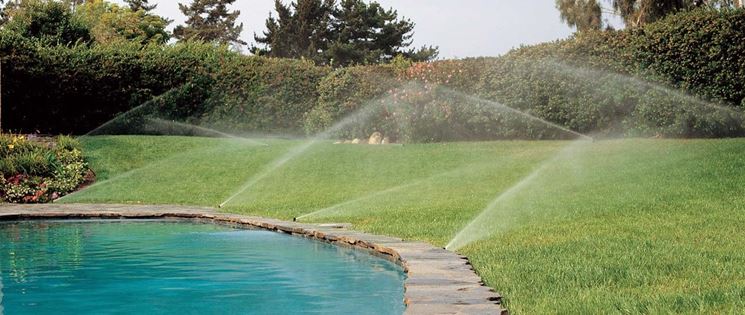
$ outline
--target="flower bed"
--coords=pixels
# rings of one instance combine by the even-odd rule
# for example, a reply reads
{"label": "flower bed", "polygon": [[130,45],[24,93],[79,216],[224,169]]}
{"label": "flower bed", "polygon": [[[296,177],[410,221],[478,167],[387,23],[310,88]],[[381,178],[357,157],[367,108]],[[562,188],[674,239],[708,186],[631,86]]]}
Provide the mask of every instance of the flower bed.
{"label": "flower bed", "polygon": [[57,199],[77,189],[81,186],[94,181],[95,175],[89,168],[83,157],[80,143],[71,137],[63,136],[52,138],[7,134],[0,134],[0,200],[13,203],[44,203]]}

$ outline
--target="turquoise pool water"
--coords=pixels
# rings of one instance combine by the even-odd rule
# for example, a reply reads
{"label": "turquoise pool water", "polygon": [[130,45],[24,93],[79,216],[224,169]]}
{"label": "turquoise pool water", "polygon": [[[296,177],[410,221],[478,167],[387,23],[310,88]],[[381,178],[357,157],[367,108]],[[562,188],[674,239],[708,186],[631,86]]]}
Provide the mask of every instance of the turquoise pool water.
{"label": "turquoise pool water", "polygon": [[261,230],[242,230],[218,225],[189,222],[149,221],[44,221],[0,223],[0,315],[29,314],[354,314],[400,314],[404,311],[403,298],[404,273],[399,266],[363,252],[306,239]]}

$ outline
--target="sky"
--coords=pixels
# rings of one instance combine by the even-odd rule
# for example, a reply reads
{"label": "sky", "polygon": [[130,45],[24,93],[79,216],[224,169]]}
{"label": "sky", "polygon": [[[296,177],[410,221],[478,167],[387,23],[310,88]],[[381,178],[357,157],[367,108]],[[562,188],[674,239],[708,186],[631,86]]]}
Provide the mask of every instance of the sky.
{"label": "sky", "polygon": [[[383,7],[396,9],[400,15],[410,19],[416,24],[414,31],[414,46],[431,45],[440,46],[440,58],[457,58],[501,55],[516,47],[561,39],[569,37],[574,31],[560,20],[558,11],[555,7],[555,0],[377,0]],[[253,33],[263,33],[265,20],[273,10],[274,0],[236,0],[232,8],[241,11],[239,19],[243,24],[242,40],[253,44]],[[173,20],[171,28],[184,22],[185,18],[178,9],[178,2],[186,3],[191,0],[155,0],[150,3],[157,3],[156,13]],[[123,0],[112,0],[117,3],[123,3]]]}

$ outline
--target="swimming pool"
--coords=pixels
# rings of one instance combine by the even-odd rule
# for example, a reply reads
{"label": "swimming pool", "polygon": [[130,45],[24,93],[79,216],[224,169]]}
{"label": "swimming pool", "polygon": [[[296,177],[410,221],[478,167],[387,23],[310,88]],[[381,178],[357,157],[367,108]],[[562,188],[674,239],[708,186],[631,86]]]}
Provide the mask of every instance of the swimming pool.
{"label": "swimming pool", "polygon": [[86,220],[82,221],[28,221],[0,223],[0,314],[244,314],[248,313],[299,314],[400,314],[404,311],[403,292],[405,274],[400,266],[362,251],[333,245],[322,242],[268,231],[240,229],[219,225],[186,221],[142,220]]}

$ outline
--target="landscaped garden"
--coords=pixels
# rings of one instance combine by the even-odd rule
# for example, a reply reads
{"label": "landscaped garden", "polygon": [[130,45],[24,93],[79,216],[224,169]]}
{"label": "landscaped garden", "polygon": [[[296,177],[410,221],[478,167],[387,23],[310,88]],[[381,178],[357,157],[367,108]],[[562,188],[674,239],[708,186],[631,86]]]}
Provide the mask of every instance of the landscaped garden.
{"label": "landscaped garden", "polygon": [[[121,8],[100,0],[71,9],[63,2],[40,0],[6,10],[11,19],[0,16],[0,65],[2,69],[2,128],[18,133],[0,135],[0,200],[9,203],[176,205],[213,207],[216,211],[307,223],[350,223],[353,230],[425,242],[466,256],[481,279],[503,296],[503,306],[515,314],[574,313],[736,313],[745,307],[745,82],[745,11],[730,2],[703,1],[708,8],[682,7],[653,18],[642,12],[623,13],[628,29],[608,29],[568,15],[579,13],[564,6],[586,1],[556,1],[564,20],[581,31],[568,39],[515,49],[500,57],[434,60],[437,48],[404,49],[410,21],[399,23],[398,51],[374,46],[390,37],[363,40],[349,37],[347,18],[371,7],[357,0],[335,9],[313,2],[332,22],[323,30],[335,36],[301,47],[298,10],[312,8],[276,5],[286,15],[267,21],[268,28],[250,57],[227,47],[238,43],[235,24],[221,38],[200,38],[197,25],[174,30],[179,43],[167,44],[166,22],[149,10]],[[2,315],[3,261],[0,254],[0,311]],[[391,24],[396,14],[371,10]],[[106,228],[94,230],[116,240],[129,232],[108,234]],[[36,21],[57,25],[56,31],[37,28]],[[150,22],[123,28],[125,21]]]}
{"label": "landscaped garden", "polygon": [[77,189],[81,185],[92,182],[95,178],[95,174],[90,170],[84,160],[81,144],[76,140],[66,136],[60,136],[56,138],[41,138],[31,139],[23,135],[8,135],[0,134],[0,199],[5,202],[48,202],[59,198]]}
{"label": "landscaped garden", "polygon": [[[467,255],[487,283],[505,295],[507,308],[517,313],[579,313],[602,309],[633,313],[719,311],[727,313],[743,306],[743,282],[734,281],[745,271],[745,235],[739,232],[745,219],[745,173],[737,171],[745,166],[745,143],[741,140],[645,140],[637,139],[574,143],[567,141],[510,141],[383,146],[319,143],[228,203],[221,211],[252,214],[288,220],[321,210],[325,211],[300,219],[309,222],[349,222],[358,230],[421,240],[444,246],[494,199],[546,162],[548,166],[482,219],[491,227],[483,238],[458,250]],[[247,180],[301,141],[264,139],[270,146],[258,146],[238,140],[181,137],[103,136],[83,140],[92,167],[98,170],[98,184],[61,200],[65,203],[154,203],[216,206],[228,198]],[[571,144],[577,147],[570,151],[562,150]]]}

